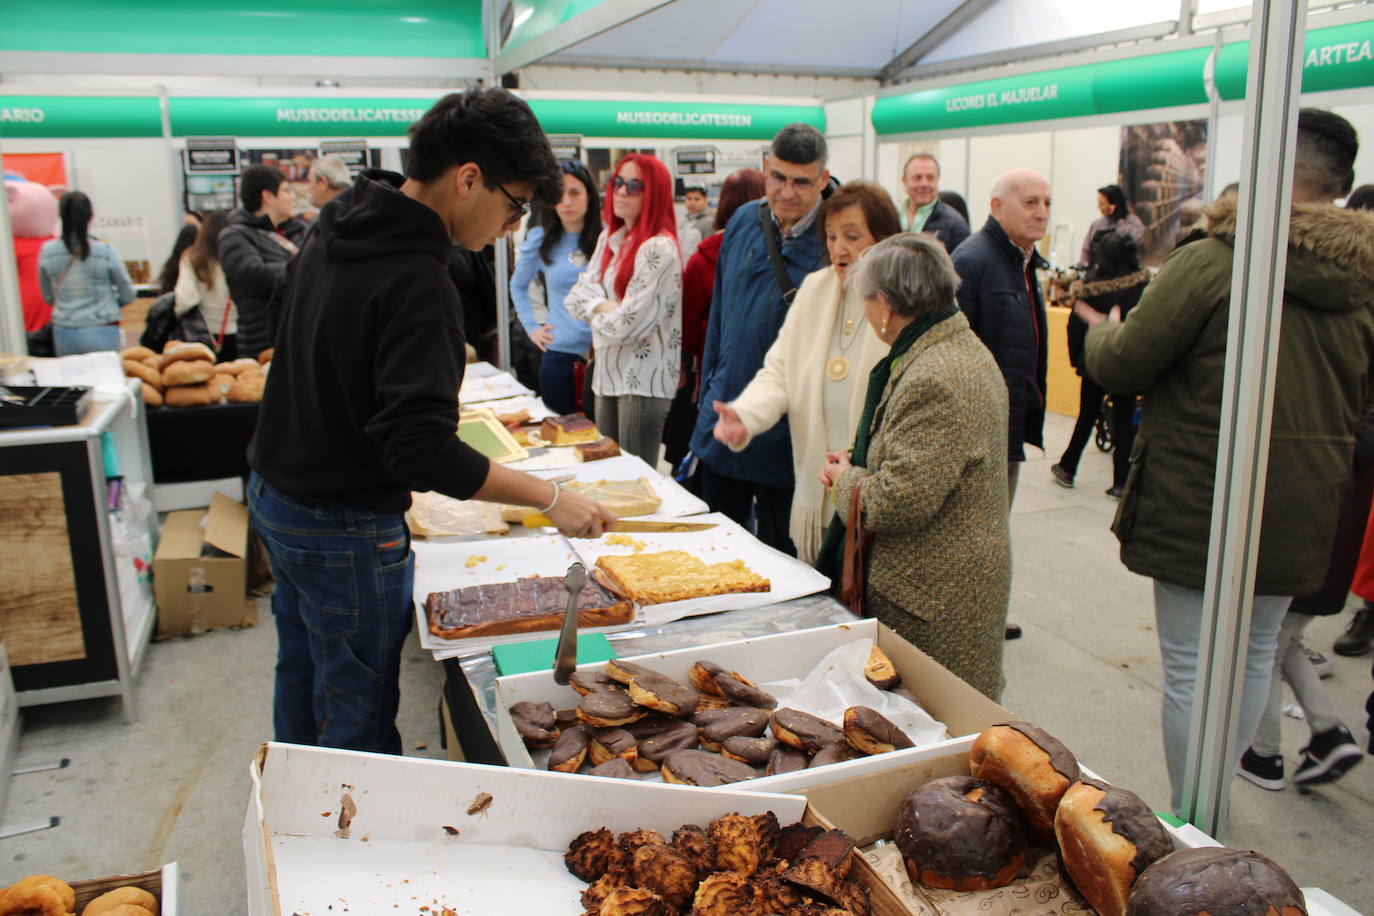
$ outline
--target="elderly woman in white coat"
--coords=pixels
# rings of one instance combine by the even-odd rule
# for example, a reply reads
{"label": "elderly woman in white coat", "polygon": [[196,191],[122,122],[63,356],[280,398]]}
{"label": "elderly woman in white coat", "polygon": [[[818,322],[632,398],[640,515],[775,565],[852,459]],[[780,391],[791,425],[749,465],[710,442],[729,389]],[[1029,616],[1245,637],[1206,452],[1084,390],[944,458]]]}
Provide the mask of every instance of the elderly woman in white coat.
{"label": "elderly woman in white coat", "polygon": [[796,487],[790,515],[790,535],[803,562],[813,563],[834,509],[817,477],[827,453],[849,448],[863,406],[870,370],[888,350],[865,320],[862,300],[845,284],[846,272],[866,249],[882,239],[900,232],[900,217],[888,193],[876,183],[855,180],[842,186],[823,203],[816,222],[826,241],[830,265],[808,275],[800,287],[777,338],[766,355],[763,367],[734,402],[713,404],[719,417],[714,433],[717,439],[738,452],[755,436],[774,426],[786,414],[789,422]]}

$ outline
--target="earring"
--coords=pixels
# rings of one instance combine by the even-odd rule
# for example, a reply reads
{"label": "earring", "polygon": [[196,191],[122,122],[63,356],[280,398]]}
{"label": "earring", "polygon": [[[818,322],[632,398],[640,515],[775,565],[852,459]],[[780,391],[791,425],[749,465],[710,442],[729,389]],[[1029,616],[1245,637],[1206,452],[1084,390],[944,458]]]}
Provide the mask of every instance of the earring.
{"label": "earring", "polygon": [[890,318],[885,317],[882,323],[880,330],[880,334],[886,334],[888,327]]}

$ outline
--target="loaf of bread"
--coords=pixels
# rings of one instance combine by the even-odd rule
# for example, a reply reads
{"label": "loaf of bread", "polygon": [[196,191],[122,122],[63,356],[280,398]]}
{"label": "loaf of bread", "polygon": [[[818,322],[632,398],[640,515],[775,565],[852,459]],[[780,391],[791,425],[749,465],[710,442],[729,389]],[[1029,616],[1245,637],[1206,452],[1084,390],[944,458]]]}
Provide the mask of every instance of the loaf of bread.
{"label": "loaf of bread", "polygon": [[1145,802],[1130,791],[1086,778],[1072,785],[1063,796],[1056,811],[1054,825],[1065,872],[1079,892],[1101,916],[1125,916],[1132,887],[1138,877],[1154,862],[1172,851],[1172,843],[1166,830]]}
{"label": "loaf of bread", "polygon": [[1010,795],[994,784],[977,778],[955,775],[926,782],[905,798],[899,809],[895,838],[911,880],[928,886],[961,891],[985,890],[1006,885],[1015,878],[1029,850],[1023,819]]}
{"label": "loaf of bread", "polygon": [[177,360],[167,365],[162,374],[162,380],[165,387],[171,387],[202,384],[209,381],[215,375],[213,363],[205,360]]}
{"label": "loaf of bread", "polygon": [[1064,793],[1079,777],[1079,767],[1075,757],[1063,744],[1039,728],[1024,722],[1011,722],[986,728],[975,740],[969,755],[971,775],[996,784],[1011,794],[1025,816],[1033,839],[1041,843],[1051,843],[1055,835],[1055,811]]}
{"label": "loaf of bread", "polygon": [[165,405],[171,407],[209,406],[220,402],[220,396],[210,383],[206,382],[198,385],[191,385],[166,388],[163,396]]}
{"label": "loaf of bread", "polygon": [[213,365],[216,360],[216,355],[212,349],[201,343],[184,343],[164,352],[162,359],[164,368],[177,361],[207,361]]}
{"label": "loaf of bread", "polygon": [[141,361],[150,357],[159,356],[156,352],[146,347],[140,346],[132,346],[121,351],[121,358],[130,360]]}
{"label": "loaf of bread", "polygon": [[1229,916],[1233,914],[1253,914],[1257,916],[1305,916],[1307,911],[1303,894],[1283,868],[1259,853],[1223,847],[1201,847],[1174,851],[1155,862],[1137,880],[1130,897],[1128,916]]}
{"label": "loaf of bread", "polygon": [[164,402],[163,396],[160,390],[146,382],[141,382],[141,390],[142,398],[146,406],[163,406]]}
{"label": "loaf of bread", "polygon": [[229,387],[225,396],[230,403],[256,403],[262,401],[266,378],[261,372],[242,372]]}
{"label": "loaf of bread", "polygon": [[257,362],[261,365],[267,365],[273,360],[274,348],[268,348],[257,355]]}
{"label": "loaf of bread", "polygon": [[[235,384],[236,380],[234,375],[221,373],[218,372],[211,378],[210,383],[219,393],[221,397],[226,396],[230,388]],[[217,370],[221,367],[217,366]]]}
{"label": "loaf of bread", "polygon": [[137,360],[126,358],[123,361],[123,369],[126,376],[139,379],[148,385],[160,389],[163,385],[162,375],[157,369],[152,368]]}
{"label": "loaf of bread", "polygon": [[233,376],[237,376],[246,370],[261,371],[261,366],[256,360],[248,358],[242,358],[228,362],[224,362],[216,364],[215,369],[217,374],[225,374]]}

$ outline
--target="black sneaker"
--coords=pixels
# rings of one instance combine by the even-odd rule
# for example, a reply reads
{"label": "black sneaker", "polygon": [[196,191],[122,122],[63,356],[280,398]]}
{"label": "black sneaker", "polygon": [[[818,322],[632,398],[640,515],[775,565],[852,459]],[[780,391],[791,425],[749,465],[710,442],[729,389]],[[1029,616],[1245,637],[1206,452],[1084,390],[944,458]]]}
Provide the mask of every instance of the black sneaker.
{"label": "black sneaker", "polygon": [[1051,473],[1058,484],[1066,488],[1075,488],[1075,475],[1069,472],[1058,464],[1053,464],[1050,469]]}
{"label": "black sneaker", "polygon": [[1237,775],[1266,790],[1277,791],[1285,788],[1284,773],[1284,763],[1282,755],[1270,756],[1262,756],[1250,749],[1246,749],[1237,770]]}
{"label": "black sneaker", "polygon": [[1364,752],[1354,741],[1352,735],[1344,725],[1338,724],[1331,728],[1312,736],[1309,744],[1302,752],[1302,760],[1293,777],[1294,784],[1316,784],[1334,781],[1360,762]]}
{"label": "black sneaker", "polygon": [[1337,654],[1345,656],[1358,656],[1368,651],[1374,643],[1374,607],[1367,603],[1355,611],[1351,621],[1342,635],[1335,640],[1332,648]]}
{"label": "black sneaker", "polygon": [[1120,500],[1123,493],[1123,487],[1114,485],[1105,491],[1105,495],[1114,500]]}

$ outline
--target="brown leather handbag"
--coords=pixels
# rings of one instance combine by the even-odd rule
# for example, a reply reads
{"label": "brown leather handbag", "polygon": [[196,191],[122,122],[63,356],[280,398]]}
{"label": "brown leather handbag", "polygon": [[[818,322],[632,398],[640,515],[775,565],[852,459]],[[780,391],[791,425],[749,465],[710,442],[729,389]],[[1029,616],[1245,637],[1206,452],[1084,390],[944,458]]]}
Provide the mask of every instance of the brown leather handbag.
{"label": "brown leather handbag", "polygon": [[862,518],[862,490],[870,476],[865,476],[856,484],[851,497],[843,551],[843,564],[842,575],[836,595],[837,599],[859,616],[866,616],[865,609],[866,558],[874,540],[874,533],[863,531]]}

